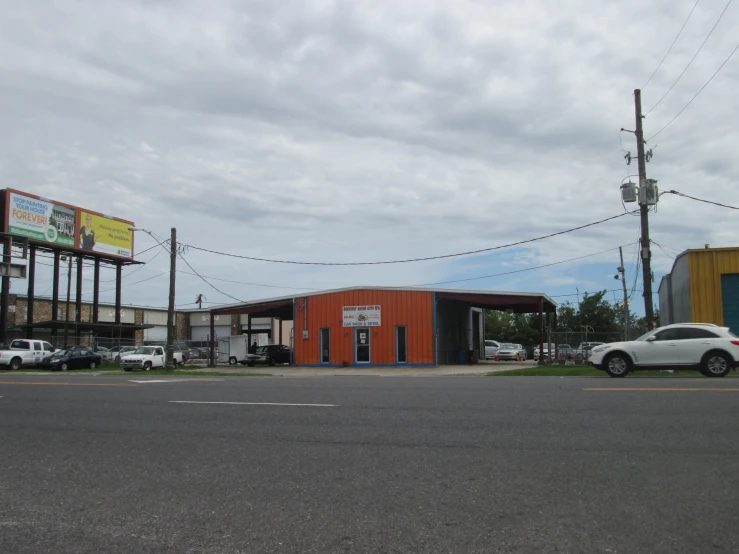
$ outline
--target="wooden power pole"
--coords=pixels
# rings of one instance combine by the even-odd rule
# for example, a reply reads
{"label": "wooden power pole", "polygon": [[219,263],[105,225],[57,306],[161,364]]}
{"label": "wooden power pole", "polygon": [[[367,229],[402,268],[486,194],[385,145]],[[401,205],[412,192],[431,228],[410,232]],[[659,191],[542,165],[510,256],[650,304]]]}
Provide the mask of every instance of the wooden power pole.
{"label": "wooden power pole", "polygon": [[[654,321],[652,286],[651,256],[649,230],[649,206],[646,202],[646,197],[643,202],[640,195],[641,242],[640,252],[643,270],[643,294],[645,306],[645,317],[648,326],[651,330]],[[647,187],[646,164],[642,121],[641,90],[637,88],[634,92],[635,106],[637,151],[638,163],[639,185],[640,189]]]}

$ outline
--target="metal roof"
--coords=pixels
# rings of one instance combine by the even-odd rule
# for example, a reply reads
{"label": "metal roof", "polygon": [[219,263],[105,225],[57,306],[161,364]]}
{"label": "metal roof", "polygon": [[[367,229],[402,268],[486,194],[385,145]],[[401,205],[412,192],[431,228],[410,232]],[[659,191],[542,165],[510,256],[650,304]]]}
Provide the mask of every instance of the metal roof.
{"label": "metal roof", "polygon": [[528,292],[496,291],[485,290],[451,289],[408,287],[355,286],[345,288],[329,289],[249,301],[222,305],[208,310],[213,313],[228,312],[238,309],[271,304],[281,304],[294,301],[292,299],[331,294],[354,291],[374,290],[379,291],[398,291],[431,292],[439,294],[475,296],[503,297],[527,299],[541,298],[545,302],[556,308],[557,304],[546,293]]}

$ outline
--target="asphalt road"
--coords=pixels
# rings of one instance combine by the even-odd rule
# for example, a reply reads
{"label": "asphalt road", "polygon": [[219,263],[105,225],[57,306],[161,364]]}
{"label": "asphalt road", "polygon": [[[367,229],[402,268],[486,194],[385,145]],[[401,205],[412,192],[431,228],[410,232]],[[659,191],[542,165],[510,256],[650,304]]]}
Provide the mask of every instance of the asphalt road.
{"label": "asphalt road", "polygon": [[[468,377],[408,378],[343,377],[323,378],[237,378],[138,384],[131,377],[1,375],[0,390],[0,553],[132,552],[281,553],[383,552],[664,553],[739,552],[739,384],[732,380],[687,379],[507,378]],[[714,390],[586,390],[611,387]],[[198,404],[171,401],[265,403],[273,404]],[[323,404],[318,407],[274,404]]]}

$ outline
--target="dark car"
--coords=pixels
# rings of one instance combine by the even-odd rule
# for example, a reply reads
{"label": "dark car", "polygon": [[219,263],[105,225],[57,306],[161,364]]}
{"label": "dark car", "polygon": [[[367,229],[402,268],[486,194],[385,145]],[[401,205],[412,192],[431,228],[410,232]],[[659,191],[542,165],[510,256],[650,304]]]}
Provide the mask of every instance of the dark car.
{"label": "dark car", "polygon": [[65,371],[73,369],[95,368],[101,365],[102,361],[102,356],[92,351],[92,349],[85,347],[73,347],[73,348],[62,350],[58,350],[50,356],[44,358],[41,362],[41,367],[45,369]]}
{"label": "dark car", "polygon": [[253,367],[257,364],[264,364],[272,366],[279,364],[290,364],[292,360],[292,350],[287,346],[275,344],[277,345],[271,345],[261,346],[257,348],[256,354],[247,354],[246,359],[240,363]]}

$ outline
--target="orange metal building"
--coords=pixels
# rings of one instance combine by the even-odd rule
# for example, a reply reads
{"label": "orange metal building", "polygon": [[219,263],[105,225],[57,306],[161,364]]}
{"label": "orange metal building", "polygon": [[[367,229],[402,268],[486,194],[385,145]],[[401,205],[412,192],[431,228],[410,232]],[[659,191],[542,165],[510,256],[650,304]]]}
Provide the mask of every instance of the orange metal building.
{"label": "orange metal building", "polygon": [[255,301],[216,308],[211,311],[211,322],[219,314],[248,314],[254,317],[271,317],[293,320],[292,344],[294,364],[301,366],[398,366],[402,365],[427,366],[462,362],[470,349],[479,357],[484,357],[484,308],[527,313],[541,313],[542,328],[544,317],[555,312],[556,304],[544,294],[436,289],[415,289],[360,287]]}

